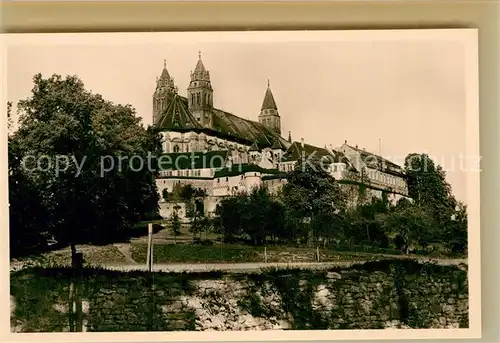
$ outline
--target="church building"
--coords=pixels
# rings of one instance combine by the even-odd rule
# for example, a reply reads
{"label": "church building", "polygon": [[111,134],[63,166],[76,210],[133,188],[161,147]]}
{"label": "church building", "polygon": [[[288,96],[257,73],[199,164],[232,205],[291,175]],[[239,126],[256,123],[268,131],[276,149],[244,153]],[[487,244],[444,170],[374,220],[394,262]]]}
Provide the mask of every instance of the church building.
{"label": "church building", "polygon": [[[364,162],[363,153],[345,144],[339,149],[321,148],[306,144],[303,139],[299,142],[293,142],[289,131],[287,140],[282,137],[281,118],[269,81],[265,90],[260,113],[256,114],[258,121],[249,120],[214,107],[215,94],[212,85],[209,71],[203,63],[200,52],[194,71],[190,72],[190,82],[185,96],[181,95],[164,61],[163,69],[156,81],[156,87],[153,97],[153,125],[161,130],[163,154],[160,159],[160,175],[156,181],[160,195],[166,190],[170,193],[178,183],[182,185],[189,184],[206,193],[204,211],[209,216],[222,198],[242,192],[247,192],[264,184],[272,192],[280,189],[286,181],[286,174],[292,170],[299,158],[314,153],[317,157],[329,159],[329,172],[338,180],[343,180],[348,170],[358,172],[367,168],[373,177],[374,190],[388,190],[404,196],[408,195],[401,168],[395,168],[393,163],[386,160],[379,166],[369,165]],[[160,203],[160,214],[164,217],[168,217],[172,205],[163,200]],[[389,177],[378,177],[379,168],[390,166]]]}

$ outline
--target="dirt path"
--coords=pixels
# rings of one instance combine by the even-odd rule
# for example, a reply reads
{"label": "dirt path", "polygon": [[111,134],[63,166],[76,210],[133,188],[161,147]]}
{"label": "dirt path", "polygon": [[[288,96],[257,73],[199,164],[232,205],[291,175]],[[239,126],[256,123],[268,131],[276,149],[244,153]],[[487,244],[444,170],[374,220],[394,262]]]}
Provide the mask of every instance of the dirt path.
{"label": "dirt path", "polygon": [[129,243],[124,243],[120,244],[114,244],[114,245],[118,250],[125,258],[129,264],[135,265],[139,264],[132,258],[131,249],[131,244]]}

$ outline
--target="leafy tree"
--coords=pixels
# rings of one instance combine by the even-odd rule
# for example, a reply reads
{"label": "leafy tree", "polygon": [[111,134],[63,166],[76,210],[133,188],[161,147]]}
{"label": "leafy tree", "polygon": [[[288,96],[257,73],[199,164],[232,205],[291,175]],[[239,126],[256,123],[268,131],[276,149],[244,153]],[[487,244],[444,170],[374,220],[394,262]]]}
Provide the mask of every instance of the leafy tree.
{"label": "leafy tree", "polygon": [[16,141],[9,137],[8,146],[9,174],[9,201],[10,245],[10,253],[12,257],[24,253],[27,249],[34,248],[42,248],[49,233],[47,227],[50,219],[48,211],[44,206],[42,199],[42,195],[35,183],[23,173],[21,166],[22,155]]}
{"label": "leafy tree", "polygon": [[9,132],[9,134],[13,127],[12,112],[12,105],[13,105],[11,101],[8,101],[7,104],[7,127]]}
{"label": "leafy tree", "polygon": [[176,244],[176,237],[180,235],[181,224],[180,219],[178,213],[178,209],[179,211],[180,207],[181,206],[177,205],[175,206],[171,216],[171,231],[174,237],[174,241]]}
{"label": "leafy tree", "polygon": [[[8,162],[18,169],[23,158],[28,156],[22,172],[24,178],[37,188],[40,205],[47,213],[45,230],[55,237],[59,242],[72,244],[73,257],[76,243],[98,243],[110,241],[145,216],[158,211],[157,206],[158,197],[154,180],[155,161],[151,161],[152,168],[147,168],[148,154],[155,155],[161,147],[159,133],[154,129],[144,129],[131,106],[116,105],[86,90],[81,80],[75,76],[62,77],[57,74],[45,79],[38,73],[33,79],[34,84],[31,96],[19,102],[19,128],[12,137],[19,157]],[[13,225],[10,232],[24,229]],[[146,165],[141,168],[137,165],[142,160]]]}
{"label": "leafy tree", "polygon": [[409,196],[414,200],[416,204],[427,206],[437,215],[444,210],[448,216],[450,210],[456,208],[456,201],[452,195],[450,184],[446,180],[446,175],[441,166],[435,164],[427,154],[417,154],[413,153],[408,155],[405,160],[405,171],[407,178]]}
{"label": "leafy tree", "polygon": [[432,230],[433,222],[432,218],[423,206],[405,200],[400,202],[386,213],[380,214],[376,217],[381,226],[385,231],[393,246],[399,249],[406,254],[413,250],[426,247],[429,242],[429,234]]}
{"label": "leafy tree", "polygon": [[222,235],[225,241],[230,242],[237,236],[242,233],[243,214],[246,203],[246,195],[241,195],[239,196],[234,196],[223,199],[216,207],[215,213],[216,217],[215,223],[215,230]]}
{"label": "leafy tree", "polygon": [[[315,221],[317,216],[322,216],[321,225],[334,226],[333,220],[328,225],[324,221],[324,213],[340,214],[346,209],[346,199],[338,184],[323,166],[321,161],[313,157],[309,157],[298,161],[293,171],[288,174],[286,183],[283,188],[283,199],[288,215],[300,219],[294,223],[297,223],[297,229],[303,236],[312,234],[313,238],[316,239],[326,230],[315,231],[309,231],[317,226],[309,224]],[[309,230],[304,231],[303,229],[309,227]]]}
{"label": "leafy tree", "polygon": [[164,201],[169,201],[170,195],[168,191],[168,189],[164,188],[162,191],[162,197]]}
{"label": "leafy tree", "polygon": [[347,238],[349,244],[354,241],[359,243],[364,242],[368,245],[385,247],[387,244],[387,240],[383,230],[380,226],[380,222],[376,220],[377,215],[385,213],[389,210],[389,204],[386,198],[383,197],[380,199],[376,197],[372,197],[371,201],[349,208],[344,217],[346,226],[346,235],[343,237]]}
{"label": "leafy tree", "polygon": [[[409,196],[413,198],[415,203],[426,209],[432,217],[434,222],[432,231],[428,235],[429,241],[440,242],[450,247],[450,242],[456,242],[461,241],[460,245],[464,246],[463,241],[466,235],[467,227],[466,221],[461,221],[459,225],[455,219],[457,216],[457,208],[461,209],[460,219],[466,217],[466,208],[456,200],[452,193],[451,186],[446,180],[446,175],[441,166],[435,164],[429,156],[425,154],[409,154],[405,161],[405,170],[407,177]],[[454,234],[458,234],[455,241]]]}
{"label": "leafy tree", "polygon": [[452,223],[448,226],[446,231],[444,235],[447,248],[452,252],[466,254],[468,245],[468,234],[467,230],[468,218],[466,205],[460,202],[459,202],[451,219]]}

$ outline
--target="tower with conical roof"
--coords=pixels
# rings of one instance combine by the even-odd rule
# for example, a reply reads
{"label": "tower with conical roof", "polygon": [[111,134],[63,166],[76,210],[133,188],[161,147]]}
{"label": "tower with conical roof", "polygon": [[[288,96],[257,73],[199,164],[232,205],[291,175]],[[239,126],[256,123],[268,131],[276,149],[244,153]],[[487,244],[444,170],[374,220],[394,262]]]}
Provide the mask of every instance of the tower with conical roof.
{"label": "tower with conical roof", "polygon": [[190,73],[191,79],[188,89],[188,107],[191,113],[202,126],[212,128],[213,91],[210,79],[210,73],[205,67],[201,58],[201,52],[199,52],[199,58],[194,71]]}
{"label": "tower with conical roof", "polygon": [[162,112],[167,108],[169,102],[173,97],[175,95],[176,91],[174,80],[170,75],[167,69],[166,64],[166,60],[164,60],[164,66],[160,76],[156,80],[156,87],[155,91],[153,95],[153,125],[157,124],[160,121]]}
{"label": "tower with conical roof", "polygon": [[261,110],[259,117],[259,122],[270,129],[281,135],[281,122],[276,103],[270,87],[270,83],[268,79],[268,84],[262,105]]}

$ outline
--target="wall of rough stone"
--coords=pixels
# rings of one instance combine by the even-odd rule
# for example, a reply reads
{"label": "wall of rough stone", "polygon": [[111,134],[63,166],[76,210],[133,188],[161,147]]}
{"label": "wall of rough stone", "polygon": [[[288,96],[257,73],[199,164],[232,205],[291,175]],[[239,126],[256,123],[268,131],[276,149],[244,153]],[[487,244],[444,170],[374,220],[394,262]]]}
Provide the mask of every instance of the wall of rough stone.
{"label": "wall of rough stone", "polygon": [[[230,274],[219,272],[174,274],[162,273],[125,273],[97,270],[86,270],[82,278],[81,297],[83,304],[83,330],[88,331],[153,331],[186,330],[349,329],[378,329],[391,327],[408,328],[449,328],[468,327],[468,295],[467,270],[454,266],[441,266],[397,260],[365,263],[344,269],[338,268],[325,271],[303,270],[271,270],[249,274]],[[28,270],[11,275],[12,329],[18,332],[53,331],[68,331],[68,296],[70,279],[66,269]]]}

